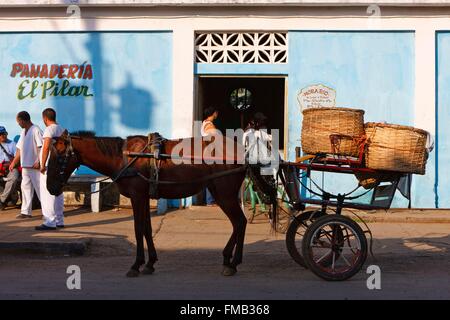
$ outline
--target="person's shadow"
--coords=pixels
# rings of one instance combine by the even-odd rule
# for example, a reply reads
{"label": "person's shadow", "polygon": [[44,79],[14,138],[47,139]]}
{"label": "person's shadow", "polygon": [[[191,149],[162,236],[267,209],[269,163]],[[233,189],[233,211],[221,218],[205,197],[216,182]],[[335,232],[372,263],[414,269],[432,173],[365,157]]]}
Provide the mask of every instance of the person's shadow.
{"label": "person's shadow", "polygon": [[155,102],[150,92],[134,85],[133,80],[130,74],[127,74],[127,80],[124,86],[118,90],[120,102],[120,109],[119,111],[122,124],[128,127],[137,129],[148,130],[150,131],[153,125],[151,115]]}

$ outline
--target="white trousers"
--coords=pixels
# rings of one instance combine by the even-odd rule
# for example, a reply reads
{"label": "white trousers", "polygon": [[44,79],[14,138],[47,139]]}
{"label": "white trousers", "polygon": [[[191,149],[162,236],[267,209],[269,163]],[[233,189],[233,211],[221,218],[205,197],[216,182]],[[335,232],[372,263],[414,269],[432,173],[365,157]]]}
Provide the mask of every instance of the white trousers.
{"label": "white trousers", "polygon": [[34,192],[35,191],[39,199],[41,199],[40,194],[40,174],[39,170],[28,168],[22,168],[22,176],[21,189],[22,197],[21,214],[27,215],[31,215],[32,209],[32,203]]}
{"label": "white trousers", "polygon": [[63,213],[64,209],[64,197],[62,192],[59,196],[52,196],[47,189],[47,174],[41,174],[40,179],[41,203],[42,213],[44,217],[44,225],[51,227],[56,227],[56,225],[64,225],[64,217]]}

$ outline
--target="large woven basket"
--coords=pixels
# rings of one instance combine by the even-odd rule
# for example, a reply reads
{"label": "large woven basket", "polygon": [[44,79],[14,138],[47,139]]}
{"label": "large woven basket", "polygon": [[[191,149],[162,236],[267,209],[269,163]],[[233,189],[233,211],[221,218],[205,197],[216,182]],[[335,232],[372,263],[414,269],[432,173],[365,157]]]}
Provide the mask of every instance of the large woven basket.
{"label": "large woven basket", "polygon": [[427,135],[426,131],[407,126],[378,123],[367,123],[365,127],[367,139],[367,147],[365,155],[365,161],[366,167],[373,169],[402,172],[408,173],[425,174],[425,168],[427,157],[426,147]]}
{"label": "large woven basket", "polygon": [[[301,139],[303,151],[308,154],[327,153],[332,153],[349,156],[358,156],[359,152],[359,140],[364,134],[364,111],[359,109],[339,108],[310,108],[303,111],[303,117]],[[332,143],[330,135],[336,137]]]}

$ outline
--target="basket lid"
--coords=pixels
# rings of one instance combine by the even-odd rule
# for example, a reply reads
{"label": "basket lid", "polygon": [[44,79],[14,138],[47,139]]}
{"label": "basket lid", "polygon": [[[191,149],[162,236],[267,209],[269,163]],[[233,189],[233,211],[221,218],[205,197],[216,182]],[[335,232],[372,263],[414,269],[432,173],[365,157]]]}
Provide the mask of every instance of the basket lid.
{"label": "basket lid", "polygon": [[352,112],[365,114],[365,111],[361,109],[348,108],[340,107],[314,107],[312,108],[308,108],[304,110],[303,109],[303,114],[310,112],[319,111],[329,111],[348,112]]}
{"label": "basket lid", "polygon": [[410,126],[407,126],[395,124],[386,123],[372,122],[368,122],[365,124],[365,128],[373,128],[377,127],[386,128],[390,128],[400,130],[404,130],[416,132],[422,134],[426,135],[429,133],[425,130],[421,129]]}

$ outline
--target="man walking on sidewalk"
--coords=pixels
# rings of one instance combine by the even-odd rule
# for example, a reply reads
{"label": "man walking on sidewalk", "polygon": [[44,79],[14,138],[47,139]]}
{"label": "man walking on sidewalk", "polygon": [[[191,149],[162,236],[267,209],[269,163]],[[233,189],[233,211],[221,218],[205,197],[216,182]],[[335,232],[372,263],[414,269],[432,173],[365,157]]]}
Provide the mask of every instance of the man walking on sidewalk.
{"label": "man walking on sidewalk", "polygon": [[64,207],[64,200],[63,193],[57,196],[54,196],[50,194],[47,188],[47,169],[50,151],[53,142],[52,140],[59,137],[63,134],[64,130],[61,126],[56,123],[56,112],[51,108],[46,108],[42,114],[44,124],[45,122],[46,128],[43,134],[43,147],[41,151],[40,160],[41,167],[40,168],[41,175],[40,179],[41,201],[42,211],[44,218],[43,224],[34,228],[37,230],[53,230],[64,227],[64,217],[63,213]]}
{"label": "man walking on sidewalk", "polygon": [[[15,156],[16,152],[16,144],[12,141],[8,139],[8,133],[4,127],[0,125],[0,162],[4,165],[9,167],[9,165],[13,160]],[[20,175],[18,169],[8,170],[3,178],[6,183],[3,191],[0,195],[0,210],[2,210],[6,207],[6,203],[11,194],[16,191],[16,186],[18,182]]]}
{"label": "man walking on sidewalk", "polygon": [[22,180],[21,184],[22,200],[21,212],[16,218],[31,218],[33,196],[35,191],[40,200],[40,175],[39,170],[40,166],[39,161],[39,153],[42,146],[42,130],[37,126],[32,123],[29,113],[25,111],[22,111],[17,114],[16,121],[23,130],[22,131],[17,145],[17,149],[15,157],[10,166],[9,170],[13,171],[20,161],[22,168]]}

